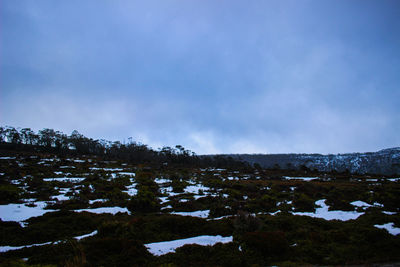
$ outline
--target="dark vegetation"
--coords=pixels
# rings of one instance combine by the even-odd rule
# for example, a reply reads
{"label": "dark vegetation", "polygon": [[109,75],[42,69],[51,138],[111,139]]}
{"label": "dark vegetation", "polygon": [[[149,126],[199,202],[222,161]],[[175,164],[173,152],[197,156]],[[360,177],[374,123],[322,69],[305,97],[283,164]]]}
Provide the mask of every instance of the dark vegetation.
{"label": "dark vegetation", "polygon": [[230,157],[216,156],[210,157],[198,156],[193,152],[184,148],[180,144],[173,147],[165,147],[155,150],[144,144],[138,143],[129,138],[127,143],[118,141],[96,140],[84,136],[75,130],[69,136],[61,132],[50,129],[45,129],[41,130],[36,133],[29,128],[17,129],[13,127],[7,126],[5,127],[0,127],[0,148],[4,150],[23,152],[36,152],[56,154],[62,156],[76,156],[85,155],[98,156],[105,160],[120,160],[127,161],[133,164],[145,164],[153,166],[160,166],[168,164],[176,166],[195,167],[239,167],[244,168],[249,165],[238,160],[234,160]]}
{"label": "dark vegetation", "polygon": [[[19,222],[0,220],[0,246],[20,246],[49,242],[45,245],[11,250],[0,254],[0,266],[244,266],[359,265],[393,263],[400,262],[400,235],[391,235],[385,230],[373,226],[393,222],[395,227],[400,227],[400,181],[388,179],[378,175],[359,175],[347,173],[322,173],[303,167],[299,169],[285,170],[277,168],[265,169],[258,165],[253,166],[227,158],[197,156],[179,146],[175,148],[164,148],[157,151],[131,141],[127,144],[89,139],[75,132],[70,136],[47,129],[36,134],[28,129],[16,130],[9,127],[1,129],[0,158],[0,206],[12,203],[35,206],[44,201],[49,212],[26,220],[23,227]],[[144,244],[193,237],[202,235],[233,236],[233,242],[211,246],[186,245],[162,256],[153,256],[146,248]],[[324,198],[329,209],[363,213],[358,219],[345,221],[331,220],[295,215],[294,212],[314,212],[318,207],[315,202]],[[116,207],[125,208],[131,212],[103,213],[78,212],[79,209],[93,209],[105,207]],[[171,212],[191,212],[209,210],[208,219],[178,215]],[[369,203],[370,207],[358,207],[352,204],[353,200]],[[87,234],[97,231],[95,235],[77,241],[74,237]],[[311,181],[284,178],[288,177],[316,177]],[[134,186],[136,191],[133,195],[128,190]],[[54,198],[61,194],[65,197],[60,200]],[[75,181],[76,176],[82,180]]]}

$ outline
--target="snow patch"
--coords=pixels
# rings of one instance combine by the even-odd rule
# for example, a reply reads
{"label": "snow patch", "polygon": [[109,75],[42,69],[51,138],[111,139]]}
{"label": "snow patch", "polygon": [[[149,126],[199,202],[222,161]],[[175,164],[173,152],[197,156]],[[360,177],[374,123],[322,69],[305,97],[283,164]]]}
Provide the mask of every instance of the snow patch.
{"label": "snow patch", "polygon": [[115,207],[99,207],[101,208],[87,209],[83,209],[73,210],[76,212],[88,212],[97,214],[108,213],[115,215],[116,214],[120,212],[122,213],[126,213],[130,214],[129,210],[127,208]]}
{"label": "snow patch", "polygon": [[53,181],[66,182],[78,183],[86,179],[87,178],[77,177],[62,177],[58,178],[44,178],[43,181],[49,182]]}
{"label": "snow patch", "polygon": [[136,177],[134,176],[137,175],[133,172],[119,172],[119,175],[128,176]]}
{"label": "snow patch", "polygon": [[7,160],[16,159],[16,157],[0,157],[0,160]]}
{"label": "snow patch", "polygon": [[210,211],[211,210],[199,210],[201,211],[185,212],[171,212],[171,214],[173,214],[183,216],[188,216],[202,218],[208,218]]}
{"label": "snow patch", "polygon": [[210,188],[208,187],[206,187],[202,185],[191,185],[189,186],[188,186],[184,189],[185,193],[199,194],[199,191],[202,190],[204,192],[210,190]]}
{"label": "snow patch", "polygon": [[321,207],[316,209],[315,213],[309,212],[292,212],[292,214],[297,215],[304,216],[308,216],[317,218],[321,218],[327,220],[338,220],[345,221],[355,219],[364,214],[364,213],[357,212],[351,211],[341,211],[339,210],[329,211],[329,206],[327,206],[325,202],[327,200],[323,199],[315,202],[315,204],[320,206]]}
{"label": "snow patch", "polygon": [[283,178],[287,180],[299,180],[306,181],[310,181],[315,180],[320,178],[318,177],[292,177],[284,176]]}
{"label": "snow patch", "polygon": [[[0,246],[0,252],[5,252],[13,250],[19,250],[19,249],[32,247],[41,246],[52,244],[58,244],[62,242],[60,241],[57,241],[53,242],[48,242],[35,244],[20,246]],[[73,238],[78,240],[78,241],[85,238],[96,235],[97,234],[97,230],[94,231],[94,232],[84,235],[73,237]]]}
{"label": "snow patch", "polygon": [[97,202],[101,202],[102,203],[107,201],[107,199],[96,199],[94,200],[89,200],[89,204],[91,205]]}
{"label": "snow patch", "polygon": [[175,196],[180,194],[181,193],[177,193],[173,192],[173,188],[170,186],[169,187],[165,187],[160,189],[163,194],[168,194],[170,196]]}
{"label": "snow patch", "polygon": [[99,232],[96,230],[91,233],[79,236],[73,237],[78,240],[79,240],[92,236],[96,235],[98,233]]}
{"label": "snow patch", "polygon": [[25,204],[12,204],[0,205],[0,216],[1,220],[6,221],[12,221],[21,222],[33,217],[41,216],[46,213],[49,212],[53,212],[57,210],[47,210],[43,209],[47,206],[46,202],[42,201],[39,201],[34,203],[37,206],[33,207],[30,207]]}
{"label": "snow patch", "polygon": [[58,194],[60,195],[52,196],[52,198],[57,200],[58,201],[65,201],[70,199],[69,197],[64,194]]}
{"label": "snow patch", "polygon": [[132,185],[126,187],[127,190],[121,192],[124,192],[128,194],[129,196],[133,196],[137,195],[138,190],[136,188],[136,184],[135,183],[131,184]]}
{"label": "snow patch", "polygon": [[168,202],[168,197],[159,197],[161,205],[162,204],[163,204],[167,202]]}
{"label": "snow patch", "polygon": [[149,252],[156,256],[160,256],[168,253],[175,252],[176,249],[185,245],[191,244],[195,244],[203,246],[212,246],[218,243],[228,243],[233,241],[233,236],[227,237],[223,237],[219,235],[213,236],[204,235],[202,236],[194,237],[169,241],[158,242],[154,243],[145,244],[145,245]]}
{"label": "snow patch", "polygon": [[387,230],[391,235],[396,235],[400,234],[400,228],[394,227],[394,223],[385,223],[387,224],[379,225],[374,225],[376,228],[383,229]]}
{"label": "snow patch", "polygon": [[114,171],[118,172],[119,171],[123,171],[123,169],[121,168],[104,168],[92,167],[88,169],[93,170],[97,170],[110,171]]}
{"label": "snow patch", "polygon": [[354,201],[350,203],[351,205],[362,208],[367,208],[373,206],[365,202],[361,201]]}
{"label": "snow patch", "polygon": [[163,178],[156,178],[154,181],[158,184],[162,184],[171,182],[171,180]]}
{"label": "snow patch", "polygon": [[384,214],[389,215],[394,215],[397,213],[395,212],[383,211]]}

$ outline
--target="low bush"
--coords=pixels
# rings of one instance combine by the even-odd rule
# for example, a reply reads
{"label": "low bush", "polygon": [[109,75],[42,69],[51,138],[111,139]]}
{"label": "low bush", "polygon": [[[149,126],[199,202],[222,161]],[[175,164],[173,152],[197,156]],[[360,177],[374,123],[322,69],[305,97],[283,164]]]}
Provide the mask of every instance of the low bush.
{"label": "low bush", "polygon": [[21,189],[14,185],[10,184],[1,184],[0,187],[0,204],[4,204],[13,203],[17,202],[20,198],[22,191]]}
{"label": "low bush", "polygon": [[288,252],[289,248],[289,244],[286,238],[284,233],[280,231],[266,232],[262,232],[258,231],[256,232],[250,232],[246,233],[242,236],[242,240],[244,249],[249,249],[259,253],[264,257],[271,258],[280,258]]}

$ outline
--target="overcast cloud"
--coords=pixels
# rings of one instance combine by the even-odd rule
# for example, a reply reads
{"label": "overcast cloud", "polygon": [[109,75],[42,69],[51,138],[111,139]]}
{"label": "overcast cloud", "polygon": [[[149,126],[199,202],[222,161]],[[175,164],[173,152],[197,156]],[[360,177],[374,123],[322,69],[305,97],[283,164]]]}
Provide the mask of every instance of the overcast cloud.
{"label": "overcast cloud", "polygon": [[373,151],[400,145],[400,2],[396,0],[356,0],[336,1],[332,0],[220,1],[127,1],[87,0],[83,1],[21,0],[2,0],[0,6],[0,124],[36,129],[53,128],[69,134],[75,129],[89,137],[123,141],[130,137],[155,148],[179,144],[198,153],[274,153],[299,152],[334,153]]}

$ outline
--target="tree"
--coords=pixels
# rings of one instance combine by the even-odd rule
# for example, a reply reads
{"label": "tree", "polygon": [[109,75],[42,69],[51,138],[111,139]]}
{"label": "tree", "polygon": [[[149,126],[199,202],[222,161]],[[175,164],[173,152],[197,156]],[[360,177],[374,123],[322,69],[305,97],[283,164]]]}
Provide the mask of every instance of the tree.
{"label": "tree", "polygon": [[52,129],[45,128],[45,129],[39,131],[40,144],[49,148],[55,146],[55,140],[56,134],[54,130]]}
{"label": "tree", "polygon": [[0,142],[5,142],[6,140],[6,129],[2,127],[0,127]]}
{"label": "tree", "polygon": [[33,142],[35,138],[35,135],[33,131],[29,128],[24,128],[20,130],[22,141],[25,144],[33,145]]}
{"label": "tree", "polygon": [[6,128],[7,136],[8,141],[12,143],[13,144],[17,144],[21,143],[21,137],[18,131],[13,127],[9,127],[7,130]]}

